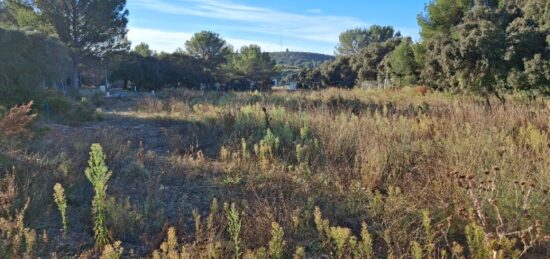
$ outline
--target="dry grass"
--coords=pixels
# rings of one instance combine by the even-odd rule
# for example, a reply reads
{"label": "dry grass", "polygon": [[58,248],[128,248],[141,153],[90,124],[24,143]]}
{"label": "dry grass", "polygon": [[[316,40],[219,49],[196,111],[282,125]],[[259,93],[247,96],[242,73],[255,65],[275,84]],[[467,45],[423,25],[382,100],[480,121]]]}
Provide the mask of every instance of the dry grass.
{"label": "dry grass", "polygon": [[[473,96],[455,96],[406,88],[387,90],[346,90],[330,89],[318,92],[222,93],[171,90],[161,93],[159,98],[145,98],[123,109],[104,109],[105,121],[77,128],[59,126],[26,147],[1,152],[15,161],[16,170],[21,175],[19,193],[31,198],[28,211],[46,210],[44,218],[27,218],[27,226],[56,235],[61,225],[51,194],[38,191],[40,187],[60,182],[66,189],[68,204],[69,238],[76,238],[78,244],[64,248],[64,254],[75,255],[92,246],[89,218],[91,191],[83,176],[89,143],[100,143],[104,148],[113,177],[109,185],[110,211],[111,240],[121,240],[126,255],[146,255],[159,248],[156,257],[175,253],[182,256],[230,255],[233,250],[227,230],[226,210],[212,211],[209,204],[214,197],[227,204],[235,202],[242,216],[241,241],[246,257],[259,257],[268,253],[274,221],[284,230],[285,258],[306,253],[307,257],[328,256],[337,258],[364,257],[367,245],[360,236],[367,234],[372,241],[372,251],[377,256],[409,257],[420,251],[426,257],[459,256],[458,246],[464,247],[463,255],[471,256],[474,250],[468,240],[466,225],[480,226],[487,249],[508,255],[517,250],[532,254],[543,252],[548,242],[550,208],[547,204],[550,181],[550,102],[546,100],[535,102],[520,96],[508,96],[507,106],[495,106],[488,112],[483,100]],[[169,242],[183,244],[177,248],[161,247],[168,226],[174,226],[179,237]],[[317,207],[328,224],[321,233],[313,217]],[[76,235],[77,231],[88,233],[86,237]],[[32,180],[39,171],[41,180]],[[49,148],[55,142],[56,150]]]}
{"label": "dry grass", "polygon": [[16,106],[10,109],[0,120],[0,138],[9,138],[14,137],[18,135],[22,135],[28,137],[32,135],[28,128],[35,118],[36,114],[30,114],[31,112],[33,103],[32,101],[27,104]]}

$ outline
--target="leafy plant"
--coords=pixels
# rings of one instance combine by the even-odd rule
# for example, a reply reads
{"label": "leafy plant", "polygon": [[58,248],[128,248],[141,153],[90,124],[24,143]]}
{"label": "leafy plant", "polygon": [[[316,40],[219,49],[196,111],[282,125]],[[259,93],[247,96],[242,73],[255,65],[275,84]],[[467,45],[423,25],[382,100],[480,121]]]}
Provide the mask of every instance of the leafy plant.
{"label": "leafy plant", "polygon": [[54,200],[60,212],[60,214],[62,221],[64,233],[66,233],[68,228],[67,217],[66,218],[67,208],[67,203],[66,198],[64,193],[64,189],[60,183],[56,183],[53,188],[54,190]]}
{"label": "leafy plant", "polygon": [[271,239],[269,242],[269,247],[268,252],[272,259],[279,259],[283,258],[284,254],[284,248],[286,244],[286,243],[283,238],[284,236],[284,232],[282,228],[277,222],[273,222],[272,224],[271,233]]}
{"label": "leafy plant", "polygon": [[234,203],[232,203],[230,208],[227,212],[228,228],[227,230],[230,236],[231,240],[233,244],[233,251],[236,259],[241,257],[242,251],[241,234],[242,221],[240,212],[237,209]]}
{"label": "leafy plant", "polygon": [[88,167],[85,171],[86,176],[94,188],[95,194],[92,203],[92,210],[94,221],[94,236],[96,248],[101,248],[109,243],[108,232],[106,225],[106,195],[107,183],[112,174],[109,170],[105,162],[105,155],[100,144],[92,144],[88,163]]}

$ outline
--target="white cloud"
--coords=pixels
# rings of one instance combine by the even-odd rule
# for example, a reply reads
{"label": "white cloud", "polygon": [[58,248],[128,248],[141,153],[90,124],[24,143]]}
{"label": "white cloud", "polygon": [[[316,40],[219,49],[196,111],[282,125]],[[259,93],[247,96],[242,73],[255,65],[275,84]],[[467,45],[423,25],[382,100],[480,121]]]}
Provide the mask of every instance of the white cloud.
{"label": "white cloud", "polygon": [[267,8],[245,5],[232,2],[228,0],[180,0],[176,3],[163,0],[133,0],[133,5],[150,10],[177,15],[204,17],[213,19],[233,21],[246,24],[240,25],[236,28],[246,31],[287,37],[297,39],[329,43],[336,43],[341,32],[347,29],[364,26],[368,25],[355,17],[321,15],[320,14],[310,15],[290,13]]}
{"label": "white cloud", "polygon": [[323,13],[321,9],[317,8],[315,9],[309,9],[305,11],[308,13],[317,14],[321,14]]}
{"label": "white cloud", "polygon": [[[129,28],[128,37],[134,46],[142,42],[149,44],[152,49],[159,51],[172,52],[179,47],[184,48],[185,42],[191,38],[193,34],[185,32],[166,31],[147,28],[142,28],[132,27]],[[224,38],[227,42],[237,49],[243,46],[253,44],[259,45],[263,51],[280,51],[281,47],[279,44],[259,41],[253,41],[245,39],[229,38]],[[287,48],[298,51],[305,51],[302,48],[294,46],[284,46]]]}

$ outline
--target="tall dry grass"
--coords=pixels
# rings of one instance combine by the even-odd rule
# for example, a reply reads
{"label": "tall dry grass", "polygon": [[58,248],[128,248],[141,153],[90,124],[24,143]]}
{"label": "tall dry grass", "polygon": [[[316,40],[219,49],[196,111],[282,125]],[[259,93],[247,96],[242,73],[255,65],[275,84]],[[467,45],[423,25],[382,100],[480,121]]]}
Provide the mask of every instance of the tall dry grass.
{"label": "tall dry grass", "polygon": [[[73,127],[68,134],[51,134],[58,146],[57,152],[47,152],[46,144],[52,142],[43,138],[31,144],[27,150],[9,153],[18,163],[17,170],[28,171],[32,168],[43,168],[53,173],[44,177],[48,183],[60,182],[67,187],[70,220],[79,222],[81,230],[89,228],[88,215],[75,213],[91,195],[80,172],[85,166],[85,149],[91,143],[100,143],[106,152],[113,174],[108,215],[113,241],[122,239],[125,253],[143,255],[160,248],[154,255],[160,257],[171,254],[192,258],[210,255],[224,256],[234,253],[234,242],[226,230],[230,225],[225,214],[229,209],[211,209],[210,202],[214,197],[227,204],[235,203],[242,221],[239,234],[241,251],[245,257],[260,258],[273,250],[268,244],[285,244],[284,257],[304,257],[365,258],[369,256],[406,258],[420,255],[426,258],[465,257],[486,253],[506,256],[544,253],[548,242],[550,208],[547,204],[550,180],[550,103],[547,99],[534,102],[523,96],[509,96],[506,106],[495,105],[488,111],[483,99],[473,96],[457,96],[405,88],[388,90],[351,90],[329,89],[318,92],[222,93],[171,90],[161,93],[158,98],[144,98],[128,109],[105,113],[108,127],[92,132]],[[46,156],[39,164],[32,165],[21,156]],[[29,210],[43,208],[44,203],[31,203]],[[48,210],[55,216],[55,207],[49,203]],[[281,229],[273,232],[275,222]],[[37,225],[39,218],[28,222]],[[33,184],[24,191],[31,193]],[[169,232],[169,241],[163,238]]]}

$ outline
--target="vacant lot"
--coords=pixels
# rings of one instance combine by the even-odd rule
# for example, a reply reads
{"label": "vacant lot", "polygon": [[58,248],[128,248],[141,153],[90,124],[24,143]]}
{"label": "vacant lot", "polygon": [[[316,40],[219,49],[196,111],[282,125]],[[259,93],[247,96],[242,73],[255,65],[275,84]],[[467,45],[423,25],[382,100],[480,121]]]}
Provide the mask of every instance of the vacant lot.
{"label": "vacant lot", "polygon": [[[94,242],[92,207],[93,189],[85,174],[91,143],[102,145],[112,177],[108,180],[106,203],[106,224],[110,242],[120,240],[126,256],[155,256],[162,258],[179,254],[191,258],[227,258],[235,255],[253,258],[304,258],[328,256],[332,258],[408,257],[433,258],[485,257],[497,253],[502,257],[546,255],[550,229],[548,191],[550,184],[550,101],[509,95],[504,106],[495,100],[489,109],[484,100],[469,96],[453,96],[406,88],[397,90],[326,90],[318,92],[230,93],[166,90],[155,97],[134,97],[97,102],[97,119],[71,126],[39,117],[31,140],[3,140],[0,151],[1,193],[3,239],[1,257],[12,255],[47,256],[54,252],[59,256],[93,255]],[[63,230],[62,219],[53,197],[53,187],[57,182],[64,187],[67,207],[67,231]]]}

